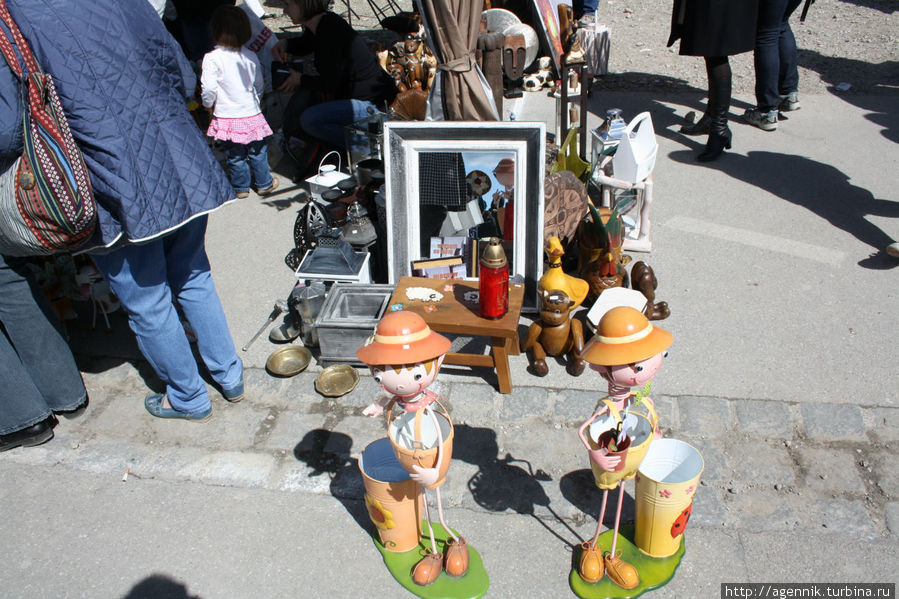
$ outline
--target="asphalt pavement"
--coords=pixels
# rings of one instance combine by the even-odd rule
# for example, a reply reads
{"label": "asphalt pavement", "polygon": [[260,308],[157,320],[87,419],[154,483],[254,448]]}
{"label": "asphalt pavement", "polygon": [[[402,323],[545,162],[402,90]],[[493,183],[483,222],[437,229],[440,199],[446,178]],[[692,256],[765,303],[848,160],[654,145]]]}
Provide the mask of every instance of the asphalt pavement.
{"label": "asphalt pavement", "polygon": [[[899,263],[881,250],[899,235],[899,198],[896,193],[899,123],[895,95],[865,96],[836,92],[802,97],[802,107],[770,133],[742,124],[738,118],[753,98],[736,97],[730,118],[735,147],[718,161],[702,165],[694,160],[704,140],[676,133],[686,111],[701,110],[701,93],[607,93],[597,81],[589,101],[589,125],[594,128],[607,108],[620,107],[628,118],[649,109],[659,144],[652,215],[652,253],[633,255],[650,263],[658,277],[657,299],[669,302],[672,316],[658,324],[675,334],[671,352],[653,386],[665,436],[686,440],[700,449],[706,464],[686,538],[686,555],[673,580],[650,597],[718,597],[722,582],[896,582],[899,548],[899,406],[896,335],[899,325]],[[384,435],[382,422],[360,414],[378,390],[365,370],[355,391],[339,399],[324,398],[312,386],[320,364],[290,379],[273,378],[263,367],[274,346],[263,336],[242,357],[246,371],[247,397],[230,405],[210,387],[214,419],[204,424],[153,419],[142,409],[143,396],[162,387],[138,352],[121,312],[111,315],[112,330],[91,326],[90,305],[78,303],[79,319],[68,327],[92,402],[82,418],[59,423],[54,440],[40,447],[9,451],[0,458],[0,501],[6,558],[0,562],[3,597],[410,597],[391,577],[371,541],[356,461],[366,444]],[[511,358],[514,393],[498,394],[495,375],[485,369],[445,368],[437,381],[457,425],[454,458],[444,493],[448,519],[482,555],[491,581],[489,597],[567,597],[572,552],[594,530],[600,499],[576,433],[606,386],[591,370],[575,379],[553,360],[547,378],[531,375],[524,355]],[[289,165],[281,164],[278,194],[231,203],[211,215],[207,243],[213,273],[237,347],[244,345],[293,286],[294,276],[284,264],[297,210],[306,197],[290,181]],[[530,94],[505,106],[520,121],[542,121],[555,130],[557,105],[545,94]],[[629,485],[623,519],[633,519],[633,487]]]}

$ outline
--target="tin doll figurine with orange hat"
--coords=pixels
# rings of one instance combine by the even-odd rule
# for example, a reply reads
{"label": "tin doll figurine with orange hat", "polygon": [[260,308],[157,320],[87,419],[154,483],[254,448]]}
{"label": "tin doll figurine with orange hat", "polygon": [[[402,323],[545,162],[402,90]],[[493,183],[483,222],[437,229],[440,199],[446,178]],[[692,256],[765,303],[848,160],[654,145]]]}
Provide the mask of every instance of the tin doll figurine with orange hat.
{"label": "tin doll figurine with orange hat", "polygon": [[[596,334],[585,347],[582,356],[608,383],[608,398],[601,401],[596,411],[577,431],[588,453],[596,484],[604,492],[596,532],[591,542],[583,542],[577,568],[580,578],[591,583],[597,582],[606,574],[619,588],[632,589],[640,584],[639,574],[633,565],[621,559],[617,546],[625,480],[633,479],[653,439],[661,436],[658,426],[658,419],[652,400],[644,395],[648,392],[649,384],[659,370],[673,338],[669,332],[652,325],[642,313],[634,308],[621,306],[610,309],[599,321]],[[609,491],[619,487],[617,508],[610,552],[604,554],[598,542],[605,513]],[[643,387],[639,392],[631,391],[635,387]]]}
{"label": "tin doll figurine with orange hat", "polygon": [[[423,501],[430,539],[430,551],[414,566],[411,579],[420,587],[434,583],[444,569],[449,576],[457,578],[465,575],[469,567],[469,548],[464,538],[456,535],[445,523],[439,486],[445,482],[452,452],[453,426],[448,414],[435,393],[427,389],[434,381],[451,343],[448,339],[430,329],[419,315],[406,311],[394,311],[384,316],[378,325],[375,334],[356,352],[359,359],[369,366],[376,381],[391,396],[372,403],[362,413],[372,417],[386,413],[389,438],[397,458],[413,479],[424,489],[434,489],[439,522],[448,533],[445,561],[443,553],[438,551],[427,500]],[[395,405],[404,412],[396,417],[392,414]]]}

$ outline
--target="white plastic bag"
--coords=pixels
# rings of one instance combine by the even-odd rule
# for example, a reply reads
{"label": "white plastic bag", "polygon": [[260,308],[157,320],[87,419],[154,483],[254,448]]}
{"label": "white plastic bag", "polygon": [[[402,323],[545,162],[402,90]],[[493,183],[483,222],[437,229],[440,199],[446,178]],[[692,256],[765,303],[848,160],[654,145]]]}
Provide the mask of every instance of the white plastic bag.
{"label": "white plastic bag", "polygon": [[612,160],[613,176],[629,183],[637,183],[645,179],[652,172],[657,154],[658,146],[655,136],[650,113],[644,112],[637,115],[627,126]]}

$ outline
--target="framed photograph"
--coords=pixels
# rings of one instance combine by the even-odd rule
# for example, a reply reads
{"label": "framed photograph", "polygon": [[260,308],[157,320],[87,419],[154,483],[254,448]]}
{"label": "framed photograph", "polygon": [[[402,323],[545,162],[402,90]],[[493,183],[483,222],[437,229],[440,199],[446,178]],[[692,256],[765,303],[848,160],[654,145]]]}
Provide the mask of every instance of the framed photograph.
{"label": "framed photograph", "polygon": [[412,261],[430,257],[430,238],[436,235],[449,211],[463,209],[469,197],[458,198],[459,178],[462,188],[468,189],[465,179],[469,163],[498,173],[500,178],[513,185],[503,185],[505,214],[503,236],[512,249],[507,255],[510,265],[510,275],[525,284],[524,311],[537,311],[538,303],[536,284],[543,272],[543,236],[545,124],[536,122],[385,121],[384,128],[385,193],[388,257],[388,282],[395,283],[403,276],[412,275]]}

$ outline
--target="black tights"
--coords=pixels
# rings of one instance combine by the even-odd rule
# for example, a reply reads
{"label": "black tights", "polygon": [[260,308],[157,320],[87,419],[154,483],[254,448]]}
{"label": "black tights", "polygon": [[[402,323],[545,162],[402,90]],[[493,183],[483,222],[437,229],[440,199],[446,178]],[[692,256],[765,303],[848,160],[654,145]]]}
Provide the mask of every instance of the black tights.
{"label": "black tights", "polygon": [[709,112],[720,126],[726,126],[727,115],[730,109],[732,86],[732,73],[727,56],[705,57],[709,91]]}

